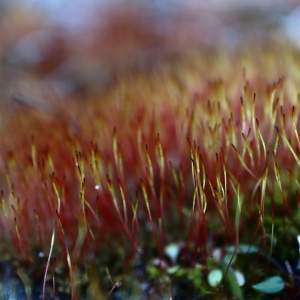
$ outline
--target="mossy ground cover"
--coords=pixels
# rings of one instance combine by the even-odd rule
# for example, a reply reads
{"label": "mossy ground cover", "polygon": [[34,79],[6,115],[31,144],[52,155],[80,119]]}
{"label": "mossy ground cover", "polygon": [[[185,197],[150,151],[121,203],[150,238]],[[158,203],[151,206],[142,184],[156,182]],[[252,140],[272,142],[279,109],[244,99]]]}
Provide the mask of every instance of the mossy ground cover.
{"label": "mossy ground cover", "polygon": [[33,298],[58,299],[279,299],[299,297],[299,173],[300,163],[299,112],[300,57],[297,49],[275,42],[273,45],[253,45],[229,51],[225,49],[204,49],[185,54],[148,70],[130,73],[117,80],[107,90],[97,93],[89,93],[80,101],[53,101],[47,110],[19,105],[1,128],[0,161],[1,211],[0,215],[1,237],[0,247],[3,266],[1,276],[1,297],[7,299],[7,286],[17,299]]}

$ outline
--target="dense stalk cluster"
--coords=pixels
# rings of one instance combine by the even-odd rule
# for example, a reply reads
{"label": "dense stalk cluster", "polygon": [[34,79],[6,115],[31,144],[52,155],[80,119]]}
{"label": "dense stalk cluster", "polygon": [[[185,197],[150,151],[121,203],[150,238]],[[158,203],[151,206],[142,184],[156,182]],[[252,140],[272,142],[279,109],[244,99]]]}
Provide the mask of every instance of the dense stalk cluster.
{"label": "dense stalk cluster", "polygon": [[76,283],[74,279],[78,266],[85,261],[92,261],[101,255],[103,247],[115,243],[128,251],[128,261],[151,236],[151,244],[159,253],[168,242],[183,241],[185,246],[194,256],[194,261],[203,261],[208,257],[211,243],[238,243],[252,238],[243,232],[256,234],[262,245],[273,230],[265,224],[266,217],[271,219],[275,216],[288,216],[299,204],[300,139],[299,134],[299,101],[300,61],[296,51],[281,46],[273,49],[259,48],[232,53],[224,51],[197,52],[164,64],[149,72],[131,74],[119,80],[108,90],[98,95],[90,95],[79,103],[70,101],[53,103],[47,111],[32,107],[19,106],[1,128],[0,167],[1,209],[0,214],[1,238],[0,253],[31,261],[36,250],[46,253],[45,270],[45,283],[50,275],[52,264],[63,264],[69,270],[71,287],[75,295]]}

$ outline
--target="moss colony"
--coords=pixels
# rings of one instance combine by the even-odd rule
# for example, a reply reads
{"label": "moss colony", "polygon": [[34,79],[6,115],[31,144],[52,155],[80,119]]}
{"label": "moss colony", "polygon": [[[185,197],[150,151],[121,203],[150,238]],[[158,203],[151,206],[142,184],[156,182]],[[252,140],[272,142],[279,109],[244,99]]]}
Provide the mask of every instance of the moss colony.
{"label": "moss colony", "polygon": [[[300,293],[298,264],[299,248],[297,240],[300,227],[299,200],[300,160],[299,115],[300,59],[299,52],[286,46],[250,47],[231,52],[212,50],[201,50],[161,64],[153,69],[130,73],[117,80],[105,91],[87,95],[78,102],[70,100],[48,102],[45,109],[20,105],[6,119],[1,128],[0,167],[1,201],[0,219],[1,233],[0,240],[1,260],[10,270],[5,282],[11,286],[20,286],[11,293],[24,292],[18,299],[41,297],[45,299],[230,299],[298,299]],[[10,114],[3,109],[2,116]]]}

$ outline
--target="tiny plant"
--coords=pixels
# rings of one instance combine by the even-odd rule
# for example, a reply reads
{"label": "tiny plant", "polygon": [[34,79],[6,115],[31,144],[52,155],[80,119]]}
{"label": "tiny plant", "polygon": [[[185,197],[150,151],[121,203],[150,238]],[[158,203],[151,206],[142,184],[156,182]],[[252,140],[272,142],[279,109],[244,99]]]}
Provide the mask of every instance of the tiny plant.
{"label": "tiny plant", "polygon": [[18,108],[1,129],[0,154],[0,229],[0,255],[13,262],[29,296],[34,294],[36,283],[39,296],[46,300],[65,293],[70,299],[103,299],[121,296],[125,299],[137,299],[135,295],[144,294],[171,299],[191,299],[182,292],[189,289],[190,296],[211,299],[256,299],[265,294],[299,295],[299,246],[296,242],[300,227],[299,204],[300,144],[299,66],[300,62],[296,50],[283,46],[256,49],[253,45],[253,51],[240,50],[235,53],[222,52],[189,54],[175,62],[167,62],[148,73],[131,74],[120,79],[104,93],[85,99],[81,103],[69,102],[55,106],[51,112],[41,112],[33,108]]}

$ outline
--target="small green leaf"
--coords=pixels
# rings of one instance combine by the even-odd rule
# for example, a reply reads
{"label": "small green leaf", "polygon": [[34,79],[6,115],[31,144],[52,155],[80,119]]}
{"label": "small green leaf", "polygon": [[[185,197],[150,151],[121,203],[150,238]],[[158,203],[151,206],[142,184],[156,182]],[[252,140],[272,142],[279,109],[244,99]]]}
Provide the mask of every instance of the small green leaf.
{"label": "small green leaf", "polygon": [[245,277],[240,271],[236,270],[234,272],[236,279],[237,282],[239,286],[243,286],[245,283],[246,282]]}
{"label": "small green leaf", "polygon": [[242,290],[238,282],[235,272],[230,268],[227,271],[226,275],[225,273],[225,281],[226,285],[230,292],[232,296],[232,299],[238,300],[242,300],[244,299]]}
{"label": "small green leaf", "polygon": [[191,273],[190,274],[190,278],[193,283],[195,288],[199,290],[201,290],[202,285],[201,278],[201,266],[197,265],[193,268],[193,269]]}
{"label": "small green leaf", "polygon": [[160,275],[161,277],[161,271],[156,267],[152,265],[149,265],[147,268],[147,272],[151,278],[156,279],[154,278],[159,278]]}
{"label": "small green leaf", "polygon": [[221,282],[223,278],[223,274],[221,270],[219,269],[215,269],[211,271],[210,271],[208,275],[208,282],[211,287],[215,287],[219,285]]}
{"label": "small green leaf", "polygon": [[232,252],[232,254],[228,254],[224,256],[223,261],[223,262],[225,265],[226,266],[230,266],[228,265],[232,266],[235,263],[236,259],[236,254],[235,256]]}
{"label": "small green leaf", "polygon": [[259,249],[254,245],[242,244],[241,244],[236,247],[237,246],[230,246],[226,247],[226,252],[230,253],[234,253],[236,252],[240,254],[250,254],[257,253]]}
{"label": "small green leaf", "polygon": [[167,273],[171,275],[172,275],[178,272],[180,268],[178,265],[174,265],[176,266],[169,267],[167,270]]}
{"label": "small green leaf", "polygon": [[171,262],[175,262],[177,259],[178,255],[180,251],[180,245],[178,244],[172,243],[168,245],[167,245],[164,250],[165,254],[173,261]]}
{"label": "small green leaf", "polygon": [[274,294],[279,292],[283,290],[285,285],[283,279],[279,276],[272,276],[259,283],[252,285],[252,288],[260,292],[268,294]]}

